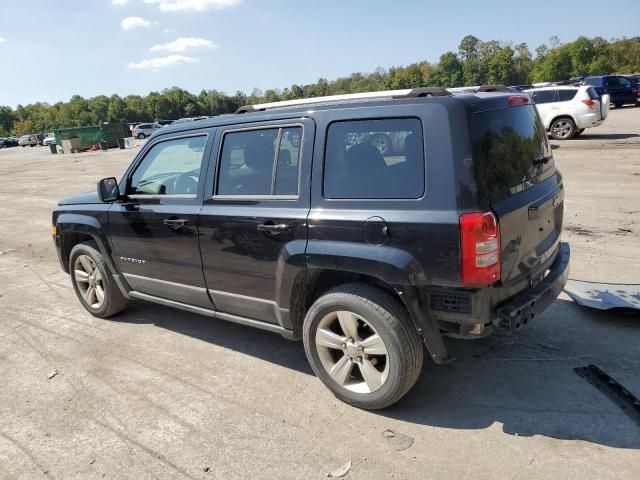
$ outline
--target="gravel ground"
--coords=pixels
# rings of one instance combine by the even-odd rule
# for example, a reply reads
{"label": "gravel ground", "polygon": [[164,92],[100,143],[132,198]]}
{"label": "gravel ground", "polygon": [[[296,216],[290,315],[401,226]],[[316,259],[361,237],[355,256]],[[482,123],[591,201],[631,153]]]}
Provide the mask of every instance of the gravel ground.
{"label": "gravel ground", "polygon": [[[427,363],[417,385],[398,405],[380,412],[360,411],[337,401],[310,372],[301,343],[287,341],[277,335],[148,304],[139,304],[111,320],[99,320],[86,313],[76,299],[68,277],[60,269],[50,237],[50,213],[61,196],[94,188],[97,179],[122,172],[135,152],[128,150],[52,156],[46,148],[0,149],[0,209],[3,218],[0,234],[0,478],[43,478],[220,479],[236,478],[319,479],[350,461],[349,479],[405,478],[640,479],[640,428],[614,404],[572,371],[574,367],[595,363],[640,397],[640,317],[591,311],[575,305],[564,295],[530,326],[512,337],[496,336],[472,342],[446,341],[457,361],[444,367]],[[576,279],[640,284],[640,108],[613,109],[606,123],[575,140],[557,143],[554,155],[566,181],[566,239],[572,244],[572,277]]]}

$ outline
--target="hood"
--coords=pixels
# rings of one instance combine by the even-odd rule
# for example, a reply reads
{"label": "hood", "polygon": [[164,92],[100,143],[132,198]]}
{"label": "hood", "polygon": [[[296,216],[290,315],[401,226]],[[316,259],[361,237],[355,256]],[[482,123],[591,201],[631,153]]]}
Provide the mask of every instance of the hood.
{"label": "hood", "polygon": [[58,205],[62,206],[65,205],[90,204],[96,204],[103,203],[100,199],[97,191],[92,191],[84,193],[65,197],[58,202]]}

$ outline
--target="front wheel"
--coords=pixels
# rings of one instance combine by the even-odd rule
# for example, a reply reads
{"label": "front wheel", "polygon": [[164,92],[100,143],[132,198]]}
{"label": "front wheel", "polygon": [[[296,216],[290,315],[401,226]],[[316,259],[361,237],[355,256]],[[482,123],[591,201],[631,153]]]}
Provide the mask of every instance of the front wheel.
{"label": "front wheel", "polygon": [[554,121],[551,126],[550,131],[552,137],[557,140],[564,140],[571,139],[574,135],[576,130],[576,126],[572,119],[567,117],[562,117],[564,118],[559,118]]}
{"label": "front wheel", "polygon": [[100,318],[106,318],[114,315],[126,308],[128,302],[122,294],[108,270],[106,263],[95,242],[92,241],[75,245],[70,254],[69,264],[72,283],[77,296],[84,308],[93,315]]}
{"label": "front wheel", "polygon": [[405,395],[416,382],[422,369],[423,357],[422,343],[408,312],[395,298],[382,290],[363,284],[348,284],[336,288],[321,296],[310,308],[304,320],[303,337],[306,355],[315,373],[337,398],[356,407],[367,409],[380,409],[392,405]]}

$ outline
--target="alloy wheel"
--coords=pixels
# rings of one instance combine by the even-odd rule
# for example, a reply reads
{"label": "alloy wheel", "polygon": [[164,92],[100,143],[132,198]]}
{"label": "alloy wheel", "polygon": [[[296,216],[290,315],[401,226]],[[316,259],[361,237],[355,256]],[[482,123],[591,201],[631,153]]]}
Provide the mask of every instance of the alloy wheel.
{"label": "alloy wheel", "polygon": [[74,278],[79,291],[86,303],[92,308],[97,309],[101,308],[105,300],[105,287],[102,276],[94,261],[87,255],[79,255],[74,262]]}
{"label": "alloy wheel", "polygon": [[323,366],[331,378],[341,386],[356,393],[371,393],[381,388],[387,380],[389,373],[389,357],[387,348],[382,338],[369,322],[362,317],[352,312],[346,311],[338,311],[327,314],[319,323],[315,335],[315,344],[318,355]]}
{"label": "alloy wheel", "polygon": [[553,127],[553,131],[556,136],[560,138],[567,138],[571,134],[572,128],[570,122],[566,120],[560,120],[555,123]]}

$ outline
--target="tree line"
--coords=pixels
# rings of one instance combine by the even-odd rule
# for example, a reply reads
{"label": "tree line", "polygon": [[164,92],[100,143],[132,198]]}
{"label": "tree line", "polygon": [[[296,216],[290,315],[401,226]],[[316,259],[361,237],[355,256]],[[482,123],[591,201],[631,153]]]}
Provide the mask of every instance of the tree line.
{"label": "tree line", "polygon": [[440,56],[438,63],[420,62],[403,67],[379,68],[371,73],[354,73],[349,76],[330,81],[323,78],[310,85],[295,85],[282,89],[255,90],[249,95],[239,91],[232,96],[216,90],[203,90],[197,95],[177,87],[173,87],[146,95],[110,96],[101,95],[86,99],[76,94],[67,102],[59,102],[52,105],[42,102],[16,107],[0,106],[0,136],[50,131],[56,128],[92,125],[108,122],[150,122],[156,120],[231,113],[242,105],[328,95],[429,86],[455,87],[488,84],[515,85],[541,81],[555,81],[577,76],[640,72],[640,37],[617,39],[608,41],[600,37],[590,38],[581,36],[572,42],[562,44],[557,37],[550,37],[548,44],[539,45],[533,54],[526,43],[514,44],[495,40],[485,41],[468,34],[461,40],[457,52],[449,51]]}

